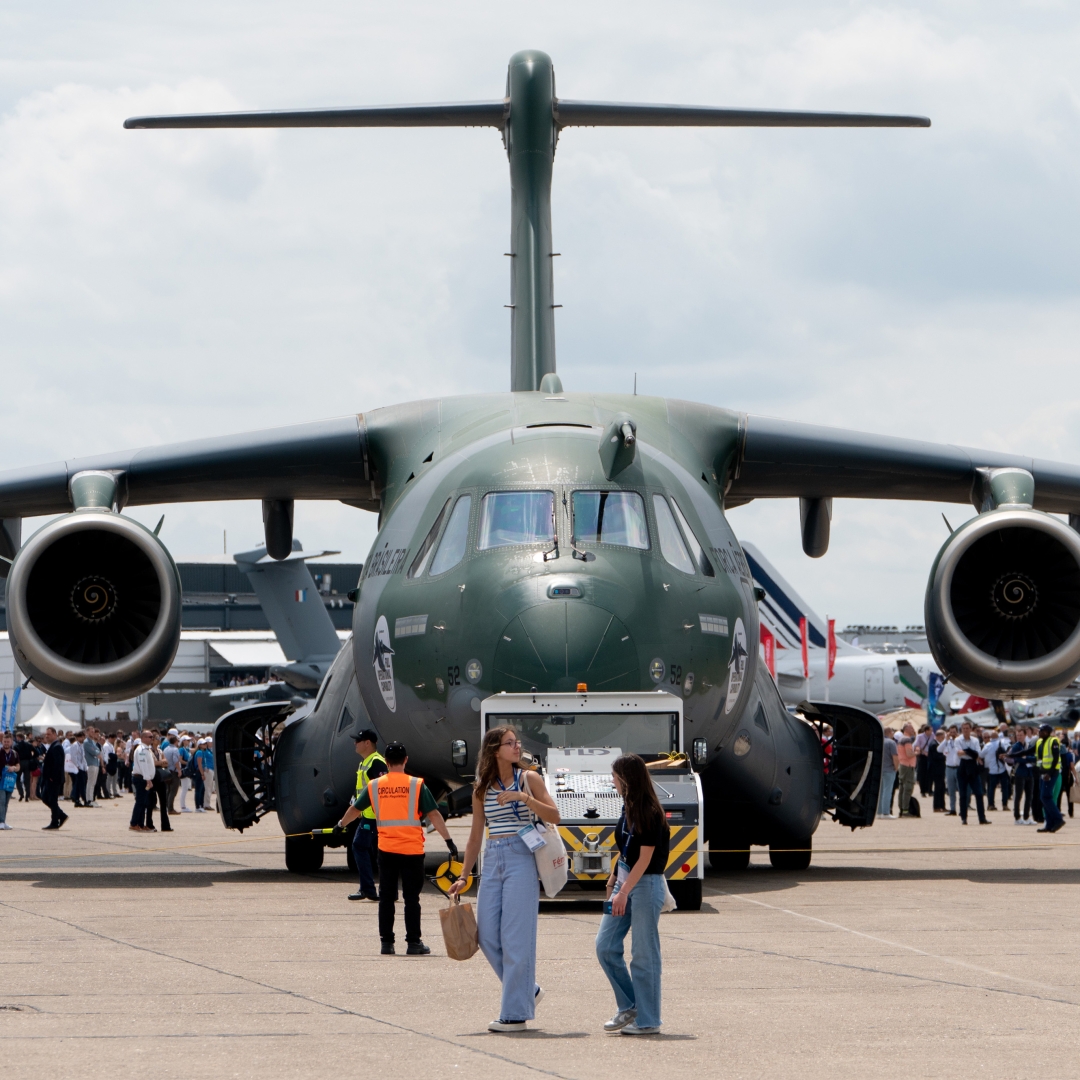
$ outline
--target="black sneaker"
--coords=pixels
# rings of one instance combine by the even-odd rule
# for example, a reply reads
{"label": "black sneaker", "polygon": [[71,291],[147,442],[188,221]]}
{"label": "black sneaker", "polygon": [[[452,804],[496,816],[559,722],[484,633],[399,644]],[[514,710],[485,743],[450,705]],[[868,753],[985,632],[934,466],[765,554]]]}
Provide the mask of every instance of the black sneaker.
{"label": "black sneaker", "polygon": [[394,942],[383,941],[381,945],[381,955],[394,955],[396,954]]}
{"label": "black sneaker", "polygon": [[409,943],[407,947],[407,955],[427,955],[431,952],[430,948],[421,941],[419,942]]}
{"label": "black sneaker", "polygon": [[357,891],[348,895],[347,899],[351,901],[358,901],[364,899],[365,897],[362,891]]}
{"label": "black sneaker", "polygon": [[[361,897],[362,899],[373,902],[378,902],[379,898],[378,894],[373,892],[374,893],[363,893]],[[350,896],[350,900],[354,898]]]}

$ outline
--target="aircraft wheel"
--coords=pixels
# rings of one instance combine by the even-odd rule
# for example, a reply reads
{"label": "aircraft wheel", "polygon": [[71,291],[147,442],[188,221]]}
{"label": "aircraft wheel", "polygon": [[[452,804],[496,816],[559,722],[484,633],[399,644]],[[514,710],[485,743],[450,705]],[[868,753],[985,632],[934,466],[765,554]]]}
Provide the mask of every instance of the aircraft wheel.
{"label": "aircraft wheel", "polygon": [[812,853],[812,843],[810,837],[803,840],[791,841],[785,841],[770,846],[770,862],[776,870],[801,871],[808,869],[811,863]]}
{"label": "aircraft wheel", "polygon": [[717,844],[719,849],[711,849],[709,853],[710,866],[716,871],[725,872],[739,872],[747,869],[750,861],[750,849],[748,844],[744,849],[739,841],[716,840],[710,842]]}
{"label": "aircraft wheel", "polygon": [[310,836],[285,837],[285,860],[287,869],[294,873],[312,873],[318,871],[323,864],[324,850],[322,843]]}
{"label": "aircraft wheel", "polygon": [[701,909],[702,899],[702,879],[682,879],[674,881],[669,881],[668,885],[675,900],[677,910],[697,911]]}

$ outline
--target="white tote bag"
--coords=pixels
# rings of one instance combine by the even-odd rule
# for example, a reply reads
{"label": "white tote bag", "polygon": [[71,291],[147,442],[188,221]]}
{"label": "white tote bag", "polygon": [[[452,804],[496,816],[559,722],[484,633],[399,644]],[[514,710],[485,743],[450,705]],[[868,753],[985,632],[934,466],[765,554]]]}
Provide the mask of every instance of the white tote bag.
{"label": "white tote bag", "polygon": [[568,862],[565,847],[557,827],[537,822],[535,827],[545,840],[543,846],[537,848],[534,852],[539,877],[543,885],[544,891],[548,898],[554,898],[566,884],[568,877]]}

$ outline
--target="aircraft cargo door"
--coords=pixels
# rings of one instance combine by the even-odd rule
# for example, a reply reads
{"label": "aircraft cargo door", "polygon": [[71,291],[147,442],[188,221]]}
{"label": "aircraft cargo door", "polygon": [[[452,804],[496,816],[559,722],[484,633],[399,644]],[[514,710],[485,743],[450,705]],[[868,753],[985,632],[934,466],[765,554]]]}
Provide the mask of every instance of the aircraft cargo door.
{"label": "aircraft cargo door", "polygon": [[884,687],[884,668],[875,667],[866,669],[864,676],[864,702],[868,704],[884,704],[885,700]]}

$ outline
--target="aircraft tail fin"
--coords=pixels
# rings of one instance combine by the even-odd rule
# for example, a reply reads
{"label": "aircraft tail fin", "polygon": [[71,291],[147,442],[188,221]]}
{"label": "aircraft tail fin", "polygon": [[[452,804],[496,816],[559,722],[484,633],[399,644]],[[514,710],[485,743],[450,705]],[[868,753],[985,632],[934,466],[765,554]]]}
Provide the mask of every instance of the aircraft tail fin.
{"label": "aircraft tail fin", "polygon": [[279,562],[268,559],[264,546],[251,551],[237,554],[233,557],[240,569],[247,574],[270,624],[286,657],[291,661],[308,662],[314,659],[334,658],[340,648],[340,641],[331,619],[321,599],[305,560],[314,556],[305,556],[296,549],[291,556]]}
{"label": "aircraft tail fin", "polygon": [[[765,597],[759,605],[760,620],[776,637],[778,647],[798,651],[801,647],[799,623],[801,617],[807,617],[810,649],[827,647],[827,622],[810,607],[754,544],[740,541],[752,573],[754,583],[765,591]],[[838,653],[863,651],[839,638],[837,642]]]}

